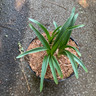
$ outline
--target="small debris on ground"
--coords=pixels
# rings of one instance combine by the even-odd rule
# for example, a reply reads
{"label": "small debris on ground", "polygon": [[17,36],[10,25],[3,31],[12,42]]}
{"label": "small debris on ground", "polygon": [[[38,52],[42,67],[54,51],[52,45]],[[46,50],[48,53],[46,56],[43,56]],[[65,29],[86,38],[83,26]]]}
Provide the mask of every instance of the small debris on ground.
{"label": "small debris on ground", "polygon": [[6,39],[8,36],[9,35],[5,35]]}
{"label": "small debris on ground", "polygon": [[86,8],[90,5],[87,3],[87,0],[79,0],[79,4],[84,8]]}

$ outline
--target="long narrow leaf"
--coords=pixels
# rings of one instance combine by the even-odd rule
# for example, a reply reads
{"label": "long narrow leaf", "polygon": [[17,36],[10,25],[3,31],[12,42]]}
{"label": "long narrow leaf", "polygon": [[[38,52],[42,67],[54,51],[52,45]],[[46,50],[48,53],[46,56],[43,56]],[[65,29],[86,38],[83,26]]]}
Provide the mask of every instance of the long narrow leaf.
{"label": "long narrow leaf", "polygon": [[20,58],[28,54],[38,52],[42,51],[46,51],[47,49],[43,47],[37,47],[39,48],[35,48],[25,52],[16,57],[16,58]]}
{"label": "long narrow leaf", "polygon": [[83,63],[78,57],[73,54],[72,54],[74,58],[74,59],[78,64],[79,62],[79,65],[86,71],[84,72],[88,72],[87,68],[86,67]]}
{"label": "long narrow leaf", "polygon": [[41,77],[40,84],[40,93],[42,91],[43,87],[44,76],[45,76],[48,65],[49,60],[49,56],[45,56],[43,60],[42,67]]}
{"label": "long narrow leaf", "polygon": [[70,29],[71,29],[71,30],[83,27],[85,26],[82,24],[80,25],[75,25],[71,27],[67,28]]}
{"label": "long narrow leaf", "polygon": [[61,36],[59,40],[54,44],[53,45],[51,51],[52,56],[57,49],[65,35],[69,30],[66,30]]}
{"label": "long narrow leaf", "polygon": [[73,18],[70,26],[73,26],[75,23],[77,19],[78,15],[78,12]]}
{"label": "long narrow leaf", "polygon": [[81,55],[81,54],[77,48],[69,45],[66,45],[65,48],[71,48],[75,50],[80,57]]}
{"label": "long narrow leaf", "polygon": [[54,42],[54,46],[55,44],[60,38],[65,31],[70,25],[75,12],[75,8],[73,8],[72,12],[69,18],[63,26],[61,30],[56,38]]}
{"label": "long narrow leaf", "polygon": [[41,23],[36,20],[29,18],[30,22],[31,20],[32,22],[37,24],[45,33],[48,39],[48,41],[50,41],[50,37],[51,37],[48,31]]}
{"label": "long narrow leaf", "polygon": [[50,66],[53,77],[56,84],[58,84],[58,82],[55,69],[53,65],[52,57],[50,57],[49,62],[49,66]]}
{"label": "long narrow leaf", "polygon": [[[70,30],[63,39],[61,45],[60,43],[60,47],[58,48],[60,48],[65,45],[66,45],[70,38],[70,36],[72,32],[72,30]],[[72,25],[73,27],[77,19],[78,15],[77,13],[73,18],[70,24],[70,28]]]}
{"label": "long narrow leaf", "polygon": [[53,31],[52,36],[54,35],[59,28],[61,28],[61,26],[58,27]]}
{"label": "long narrow leaf", "polygon": [[[51,52],[51,54],[55,54],[54,53],[60,44],[63,39],[64,38],[68,38],[66,37],[69,35],[67,33],[72,31],[69,31],[75,29],[79,27],[79,25],[77,26],[70,27],[70,30],[69,28],[65,30],[67,31],[63,32],[63,33],[56,43],[54,44],[53,44]],[[64,45],[63,44],[60,48],[61,50],[63,46],[64,48]],[[64,39],[65,41],[63,41],[64,44],[66,41],[66,40],[67,39]],[[67,36],[66,36],[66,35],[67,35]]]}
{"label": "long narrow leaf", "polygon": [[30,28],[34,31],[37,36],[45,48],[50,49],[50,47],[48,43],[45,38],[41,35],[39,31],[36,29],[35,28],[32,24],[29,24]]}
{"label": "long narrow leaf", "polygon": [[53,62],[53,64],[59,74],[61,78],[63,78],[63,74],[62,74],[60,66],[57,60],[54,56],[52,56]]}
{"label": "long narrow leaf", "polygon": [[85,26],[83,24],[81,25],[76,25],[68,28],[69,31],[65,33],[67,34],[64,35],[64,39],[63,39],[61,44],[60,45],[59,49],[63,49],[64,45],[66,45],[69,40],[70,36],[72,31],[71,30],[79,28]]}
{"label": "long narrow leaf", "polygon": [[54,20],[53,23],[56,29],[58,26],[57,24]]}
{"label": "long narrow leaf", "polygon": [[69,51],[65,50],[65,52],[67,55],[72,65],[76,78],[78,79],[78,72],[76,63],[73,56]]}
{"label": "long narrow leaf", "polygon": [[51,44],[53,41],[53,40],[59,32],[60,31],[56,32],[58,30],[60,30],[58,29],[62,27],[60,26],[56,28],[52,34],[52,36],[50,42]]}

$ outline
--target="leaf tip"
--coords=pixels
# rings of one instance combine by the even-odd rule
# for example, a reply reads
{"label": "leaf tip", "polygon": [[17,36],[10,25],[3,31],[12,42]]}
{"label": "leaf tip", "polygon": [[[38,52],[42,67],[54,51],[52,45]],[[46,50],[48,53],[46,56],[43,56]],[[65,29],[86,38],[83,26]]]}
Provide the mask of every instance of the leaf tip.
{"label": "leaf tip", "polygon": [[42,92],[43,86],[40,82],[40,92]]}
{"label": "leaf tip", "polygon": [[73,6],[72,13],[75,12],[75,7],[74,8]]}
{"label": "leaf tip", "polygon": [[81,53],[77,54],[81,57]]}
{"label": "leaf tip", "polygon": [[58,84],[58,80],[55,80],[55,83]]}
{"label": "leaf tip", "polygon": [[84,27],[86,25],[82,24],[81,27]]}
{"label": "leaf tip", "polygon": [[77,79],[80,77],[77,75],[76,78]]}
{"label": "leaf tip", "polygon": [[58,80],[57,82],[54,83],[58,84]]}
{"label": "leaf tip", "polygon": [[40,86],[40,92],[42,92],[42,88]]}
{"label": "leaf tip", "polygon": [[30,22],[31,21],[34,19],[28,18]]}
{"label": "leaf tip", "polygon": [[63,74],[61,74],[61,78],[63,79]]}
{"label": "leaf tip", "polygon": [[17,56],[16,59],[20,58],[20,56]]}
{"label": "leaf tip", "polygon": [[88,69],[86,67],[85,72],[88,73]]}

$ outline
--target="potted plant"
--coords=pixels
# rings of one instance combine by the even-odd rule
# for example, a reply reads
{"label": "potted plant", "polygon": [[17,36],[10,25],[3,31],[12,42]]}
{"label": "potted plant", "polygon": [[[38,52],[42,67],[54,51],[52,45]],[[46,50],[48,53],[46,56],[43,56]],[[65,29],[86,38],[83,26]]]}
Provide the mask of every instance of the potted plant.
{"label": "potted plant", "polygon": [[[53,77],[55,83],[58,84],[58,79],[59,78],[64,78],[64,77],[63,71],[64,67],[61,71],[61,67],[64,66],[63,62],[68,61],[68,62],[67,63],[73,68],[71,73],[66,77],[70,76],[73,72],[74,71],[76,78],[78,78],[78,65],[79,65],[86,71],[84,72],[88,72],[87,69],[83,63],[79,58],[81,55],[78,49],[78,47],[70,37],[71,34],[73,29],[79,28],[85,26],[83,25],[74,25],[76,20],[78,16],[78,14],[75,14],[75,8],[73,8],[73,9],[70,16],[67,20],[63,26],[57,26],[56,22],[54,21],[53,23],[56,29],[54,31],[50,32],[48,32],[48,31],[42,24],[35,20],[30,18],[28,19],[34,23],[35,23],[45,32],[42,34],[31,24],[29,24],[30,28],[34,31],[37,36],[34,40],[32,40],[31,44],[29,46],[27,51],[23,53],[16,57],[19,58],[20,58],[26,55],[29,55],[30,62],[29,63],[33,64],[32,66],[30,65],[33,71],[34,71],[34,68],[32,67],[38,67],[36,64],[38,61],[41,65],[39,66],[42,66],[42,70],[39,68],[40,70],[40,71],[39,75],[41,79],[40,82],[40,90],[41,92],[43,88],[43,84],[44,78],[46,74],[50,77],[46,72],[47,71],[48,73],[49,69],[52,73],[51,74]],[[71,52],[71,51],[75,51],[76,52]],[[71,61],[69,63],[68,59],[69,60]],[[61,61],[58,60],[60,59]],[[75,48],[74,46],[75,44]],[[42,60],[42,64],[41,62]],[[58,78],[56,77],[58,76]],[[41,54],[43,55],[40,55]],[[34,63],[35,62],[35,65]]]}

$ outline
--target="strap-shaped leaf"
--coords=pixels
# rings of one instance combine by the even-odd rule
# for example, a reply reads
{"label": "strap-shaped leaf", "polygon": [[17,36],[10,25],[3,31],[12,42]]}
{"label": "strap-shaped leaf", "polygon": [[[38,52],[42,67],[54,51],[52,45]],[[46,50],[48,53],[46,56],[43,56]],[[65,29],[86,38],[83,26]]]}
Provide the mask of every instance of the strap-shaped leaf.
{"label": "strap-shaped leaf", "polygon": [[28,54],[38,52],[42,51],[46,51],[48,49],[43,47],[37,47],[39,48],[35,48],[25,52],[16,57],[16,58],[20,58]]}
{"label": "strap-shaped leaf", "polygon": [[63,38],[64,38],[61,43],[59,49],[63,49],[64,45],[66,45],[69,40],[70,36],[72,31],[71,30],[79,28],[84,26],[83,23],[82,25],[78,25],[72,26],[67,29],[70,31],[66,32],[66,33]]}
{"label": "strap-shaped leaf", "polygon": [[65,52],[67,55],[72,65],[76,78],[78,79],[78,72],[76,63],[73,56],[69,51],[65,50]]}
{"label": "strap-shaped leaf", "polygon": [[[67,28],[65,32],[64,31],[60,38],[58,40],[55,44],[54,43],[51,50],[51,54],[54,54],[54,53],[57,49],[61,42],[62,43],[63,42],[64,43],[66,42],[67,37],[69,37],[68,33],[69,34],[69,32],[71,32],[70,30],[76,29],[76,28],[82,27],[82,25],[76,25],[69,28],[68,29]],[[61,46],[60,49],[63,49],[64,45]],[[64,37],[64,41],[62,41]],[[62,42],[61,41],[62,41]]]}
{"label": "strap-shaped leaf", "polygon": [[[86,67],[80,59],[72,53],[69,53],[73,55],[74,59],[85,71],[85,72],[89,72],[88,71]],[[65,50],[60,53],[61,54],[62,54],[66,56],[68,55],[65,53]]]}
{"label": "strap-shaped leaf", "polygon": [[61,28],[61,26],[58,27],[53,31],[52,36],[56,33],[57,30]]}
{"label": "strap-shaped leaf", "polygon": [[75,12],[75,8],[74,7],[69,18],[63,26],[60,31],[54,42],[54,46],[55,44],[60,38],[65,31],[70,25]]}
{"label": "strap-shaped leaf", "polygon": [[86,67],[83,63],[78,57],[71,53],[73,55],[74,59],[85,71],[85,72],[89,72],[88,71]]}
{"label": "strap-shaped leaf", "polygon": [[58,26],[57,24],[54,20],[53,23],[56,29]]}
{"label": "strap-shaped leaf", "polygon": [[[68,35],[64,38],[63,39],[61,43],[59,48],[60,48],[64,45],[66,45],[70,38],[70,36],[72,32],[72,30],[71,30],[66,34]],[[73,18],[70,24],[70,28],[72,25],[73,27],[77,19],[78,15],[77,13]]]}
{"label": "strap-shaped leaf", "polygon": [[70,26],[73,26],[75,23],[77,19],[78,15],[78,12],[73,18],[71,23]]}
{"label": "strap-shaped leaf", "polygon": [[80,28],[85,26],[82,24],[80,25],[75,25],[68,28],[70,30],[71,30],[75,29]]}
{"label": "strap-shaped leaf", "polygon": [[45,76],[48,65],[49,60],[49,56],[45,56],[43,60],[42,67],[41,77],[40,84],[40,93],[42,91],[43,87],[44,76]]}
{"label": "strap-shaped leaf", "polygon": [[81,55],[81,54],[77,48],[69,45],[66,45],[65,48],[71,48],[75,50],[80,57]]}
{"label": "strap-shaped leaf", "polygon": [[34,31],[38,38],[41,42],[45,48],[50,49],[50,47],[47,41],[46,40],[35,27],[31,24],[29,24],[30,28]]}
{"label": "strap-shaped leaf", "polygon": [[61,78],[63,78],[63,74],[62,74],[60,66],[57,60],[54,56],[52,56],[53,62],[53,64],[59,74]]}
{"label": "strap-shaped leaf", "polygon": [[56,32],[58,30],[60,30],[58,29],[62,27],[60,26],[58,27],[53,31],[52,36],[50,41],[50,45],[53,41],[53,40],[59,32],[60,31]]}
{"label": "strap-shaped leaf", "polygon": [[61,36],[59,40],[54,44],[53,45],[51,51],[51,55],[53,55],[57,49],[58,47],[65,35],[69,30],[66,30]]}
{"label": "strap-shaped leaf", "polygon": [[58,82],[55,69],[53,63],[51,55],[49,61],[49,66],[50,66],[53,77],[56,84],[58,84]]}
{"label": "strap-shaped leaf", "polygon": [[48,39],[48,41],[50,41],[50,37],[51,37],[48,31],[41,23],[36,20],[29,18],[29,20],[38,25],[45,33]]}

